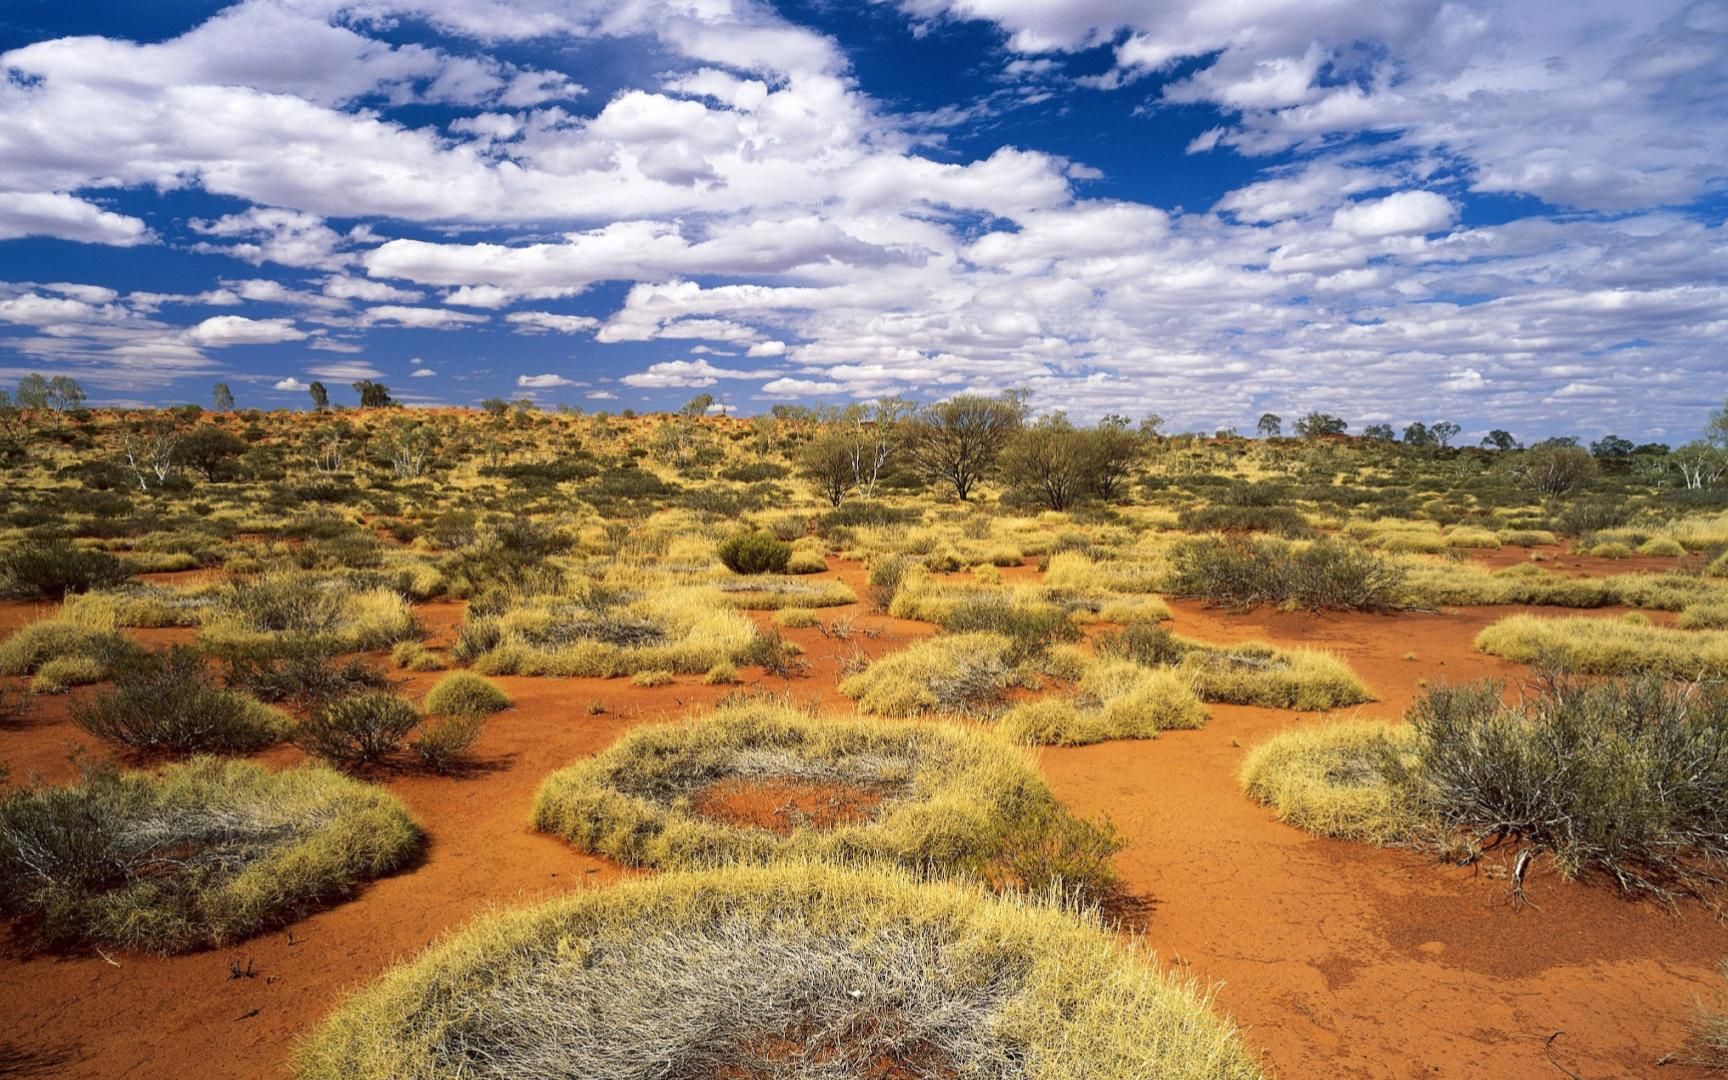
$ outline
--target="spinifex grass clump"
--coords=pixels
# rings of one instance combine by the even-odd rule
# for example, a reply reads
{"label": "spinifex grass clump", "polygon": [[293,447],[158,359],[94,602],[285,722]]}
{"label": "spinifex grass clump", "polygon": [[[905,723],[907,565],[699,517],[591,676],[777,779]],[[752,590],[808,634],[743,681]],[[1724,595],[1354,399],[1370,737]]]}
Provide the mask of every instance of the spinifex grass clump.
{"label": "spinifex grass clump", "polygon": [[1549,853],[1565,875],[1603,872],[1627,892],[1662,896],[1715,894],[1728,874],[1728,687],[1668,683],[1654,676],[1592,683],[1551,676],[1515,705],[1505,705],[1498,683],[1432,689],[1409,710],[1407,728],[1375,730],[1365,725],[1295,732],[1274,738],[1251,753],[1241,774],[1248,793],[1276,808],[1282,818],[1332,835],[1437,846],[1451,852],[1509,840],[1527,851]]}
{"label": "spinifex grass clump", "polygon": [[1552,618],[1529,615],[1512,615],[1481,630],[1475,643],[1479,650],[1519,662],[1558,666],[1585,674],[1612,675],[1655,672],[1678,678],[1728,677],[1728,632],[1713,630],[1681,630],[1603,618],[1581,617]]}
{"label": "spinifex grass clump", "polygon": [[[886,861],[918,870],[1040,890],[1056,887],[1096,896],[1114,879],[1108,860],[1116,847],[1111,830],[1075,818],[1061,808],[1022,752],[987,734],[944,725],[870,721],[812,715],[779,703],[756,701],[727,706],[699,722],[637,728],[602,753],[551,775],[535,800],[535,826],[628,864],[678,869],[795,858]],[[749,797],[754,791],[768,800],[762,820],[736,820],[717,810],[721,793]]]}
{"label": "spinifex grass clump", "polygon": [[542,906],[478,922],[351,999],[301,1047],[296,1066],[302,1080],[353,1080],[534,1077],[591,1080],[746,1077],[756,1080],[871,1077],[967,1077],[982,1080],[1123,1080],[1246,1080],[1261,1075],[1230,1025],[1210,1015],[1206,998],[1088,919],[892,873],[793,865],[669,875],[573,895]]}
{"label": "spinifex grass clump", "polygon": [[860,711],[885,716],[910,716],[924,713],[965,714],[999,706],[1010,688],[1020,683],[1023,677],[1011,660],[1015,645],[1008,637],[986,633],[944,635],[917,643],[881,658],[841,682],[839,692],[856,700]]}
{"label": "spinifex grass clump", "polygon": [[250,763],[197,758],[154,774],[97,771],[72,787],[28,789],[0,802],[0,912],[15,917],[34,939],[47,947],[110,946],[169,952],[226,944],[281,924],[405,864],[419,847],[421,833],[395,797],[324,769],[304,767],[273,774]]}
{"label": "spinifex grass clump", "polygon": [[488,676],[505,674],[614,677],[655,670],[687,674],[703,673],[719,662],[736,660],[753,646],[756,627],[712,589],[678,587],[643,596],[599,592],[528,597],[499,614],[472,615],[464,625],[451,654],[457,661],[471,663],[475,670]]}
{"label": "spinifex grass clump", "polygon": [[1331,654],[1309,649],[1280,649],[1255,641],[1219,647],[1185,639],[1156,624],[1132,624],[1120,631],[1099,636],[1096,650],[1102,655],[1123,657],[1148,667],[1173,667],[1185,675],[1203,701],[1305,710],[1326,710],[1374,700],[1346,663]]}

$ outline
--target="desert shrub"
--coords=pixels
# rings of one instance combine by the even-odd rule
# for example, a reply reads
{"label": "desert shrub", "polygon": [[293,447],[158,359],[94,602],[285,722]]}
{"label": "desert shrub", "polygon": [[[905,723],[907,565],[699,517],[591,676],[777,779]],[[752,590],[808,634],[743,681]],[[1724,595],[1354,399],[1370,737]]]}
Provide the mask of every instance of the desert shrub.
{"label": "desert shrub", "polygon": [[1417,701],[1408,717],[1417,739],[1413,762],[1392,761],[1389,780],[1422,815],[1431,817],[1445,830],[1488,841],[1513,839],[1550,854],[1569,877],[1586,869],[1602,870],[1628,891],[1668,895],[1670,887],[1715,888],[1728,866],[1728,693],[1720,686],[1683,687],[1653,677],[1598,683],[1553,679],[1515,706],[1504,705],[1498,683],[1435,689]]}
{"label": "desert shrub", "polygon": [[1633,679],[1585,682],[1552,675],[1512,706],[1505,703],[1500,683],[1430,689],[1407,713],[1408,728],[1391,733],[1364,728],[1288,733],[1252,753],[1242,775],[1250,793],[1330,834],[1421,843],[1451,854],[1514,841],[1530,852],[1550,854],[1564,875],[1601,872],[1627,892],[1670,898],[1681,893],[1715,894],[1728,876],[1728,689],[1716,683],[1690,687],[1645,674]]}
{"label": "desert shrub", "polygon": [[112,689],[74,704],[70,715],[76,726],[105,741],[140,751],[180,753],[247,753],[278,742],[287,733],[287,716],[242,693],[217,687],[210,682],[204,657],[188,646],[176,646],[163,653],[149,655],[124,665]]}
{"label": "desert shrub", "polygon": [[988,633],[1002,636],[1011,642],[1007,662],[1017,665],[1038,656],[1052,645],[1079,640],[1082,635],[1063,609],[1052,604],[1020,602],[1008,594],[993,591],[978,593],[948,607],[937,621],[945,630],[955,633]]}
{"label": "desert shrub", "polygon": [[796,607],[784,607],[775,612],[772,621],[775,625],[788,628],[805,628],[818,625],[820,620],[816,611],[810,608]]}
{"label": "desert shrub", "polygon": [[411,608],[401,595],[389,589],[359,587],[345,578],[281,573],[233,583],[219,598],[215,610],[206,618],[200,640],[216,648],[256,645],[282,635],[319,643],[329,652],[356,651],[385,648],[416,636],[417,629]]}
{"label": "desert shrub", "polygon": [[860,711],[886,716],[908,716],[926,712],[965,713],[997,705],[1019,678],[1009,659],[1014,643],[999,635],[980,633],[941,636],[918,643],[879,659],[840,682],[840,693],[855,700]]}
{"label": "desert shrub", "polygon": [[1304,515],[1293,507],[1273,505],[1211,505],[1203,507],[1182,509],[1178,521],[1178,528],[1191,532],[1267,532],[1292,538],[1312,536],[1313,531]]}
{"label": "desert shrub", "polygon": [[1164,1076],[1209,1080],[1250,1080],[1261,1074],[1230,1026],[1212,1017],[1192,984],[1161,973],[1136,947],[1119,943],[1093,916],[1077,916],[887,871],[859,872],[809,865],[665,875],[572,895],[532,909],[488,918],[352,998],[301,1047],[295,1067],[301,1080],[565,1075],[607,1080],[648,1077],[652,1063],[675,1062],[681,1076],[774,1078],[881,1075],[1116,1079]]}
{"label": "desert shrub", "polygon": [[[1718,1072],[1728,1071],[1728,998],[1719,997],[1714,1006],[1706,1006],[1701,1002],[1696,1006],[1690,1019],[1690,1035],[1687,1046],[1682,1052],[1666,1055],[1660,1060],[1660,1064],[1680,1064]],[[1722,970],[1723,976],[1728,977],[1728,964],[1724,964]]]}
{"label": "desert shrub", "polygon": [[305,767],[272,774],[251,763],[197,758],[152,774],[99,770],[72,787],[27,789],[0,802],[0,911],[17,918],[34,941],[47,947],[110,946],[165,952],[228,944],[291,920],[405,864],[419,848],[421,833],[395,797],[320,768]]}
{"label": "desert shrub", "polygon": [[[812,715],[773,701],[756,700],[727,706],[696,722],[635,728],[606,751],[550,776],[535,801],[536,827],[628,864],[674,869],[793,859],[890,862],[911,869],[1042,891],[1056,884],[1095,896],[1113,881],[1107,827],[1081,825],[1059,806],[1025,755],[986,733],[945,726]],[[736,822],[703,810],[705,796],[735,785],[778,791],[789,785],[810,788],[812,810],[788,797],[773,826],[754,821]]]}
{"label": "desert shrub", "polygon": [[1631,508],[1624,499],[1606,497],[1574,500],[1554,514],[1551,520],[1553,531],[1570,536],[1585,536],[1601,530],[1624,524],[1631,517]]}
{"label": "desert shrub", "polygon": [[717,554],[723,564],[734,573],[750,575],[785,572],[792,555],[792,546],[765,532],[746,532],[733,535],[720,543]]}
{"label": "desert shrub", "polygon": [[1689,605],[1681,610],[1676,620],[1676,625],[1683,629],[1728,629],[1728,601],[1709,601]]}
{"label": "desert shrub", "polygon": [[1353,544],[1331,538],[1300,546],[1265,540],[1247,541],[1234,538],[1212,538],[1181,541],[1170,551],[1172,593],[1203,599],[1210,603],[1242,608],[1270,602],[1310,610],[1392,610],[1402,605],[1403,573],[1398,566]]}
{"label": "desert shrub", "polygon": [[1491,624],[1479,633],[1475,643],[1478,650],[1522,663],[1556,667],[1573,672],[1596,675],[1617,675],[1652,672],[1679,678],[1728,676],[1728,632],[1708,630],[1681,630],[1600,618],[1578,617],[1553,618],[1515,614]]}
{"label": "desert shrub", "polygon": [[1662,557],[1684,557],[1687,553],[1685,547],[1676,540],[1670,537],[1654,537],[1639,545],[1636,550],[1638,555]]}
{"label": "desert shrub", "polygon": [[46,599],[59,600],[70,594],[115,587],[125,582],[133,573],[121,560],[106,552],[73,547],[63,540],[49,543],[27,546],[0,553],[0,596],[12,599]]}
{"label": "desert shrub", "polygon": [[484,721],[484,714],[468,713],[438,716],[424,721],[415,731],[409,745],[412,752],[426,770],[439,774],[452,774],[462,767],[466,754],[479,735]]}
{"label": "desert shrub", "polygon": [[391,651],[392,662],[406,670],[423,672],[443,670],[447,666],[442,656],[426,647],[421,641],[404,641],[398,643]]}
{"label": "desert shrub", "polygon": [[359,766],[381,762],[397,751],[403,741],[421,722],[422,716],[412,703],[387,692],[368,691],[337,698],[323,703],[296,727],[293,734],[295,743],[309,754],[346,766]]}
{"label": "desert shrub", "polygon": [[631,677],[632,684],[640,687],[649,688],[670,685],[676,681],[676,672],[660,669],[649,669],[634,673]]}
{"label": "desert shrub", "polygon": [[493,682],[470,672],[454,672],[441,679],[428,690],[422,701],[422,709],[429,714],[449,716],[486,716],[509,708],[512,702],[508,694]]}
{"label": "desert shrub", "polygon": [[266,702],[287,702],[309,705],[358,692],[384,689],[391,684],[384,671],[357,657],[338,664],[329,657],[325,639],[301,634],[287,634],[219,646],[211,650],[221,664],[225,683]]}

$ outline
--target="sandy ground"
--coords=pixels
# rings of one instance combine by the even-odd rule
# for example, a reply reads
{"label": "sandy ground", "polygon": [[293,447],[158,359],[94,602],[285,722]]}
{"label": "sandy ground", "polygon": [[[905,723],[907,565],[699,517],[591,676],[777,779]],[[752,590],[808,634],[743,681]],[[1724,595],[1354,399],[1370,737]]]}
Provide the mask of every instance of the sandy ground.
{"label": "sandy ground", "polygon": [[[1239,793],[1234,777],[1247,748],[1272,733],[1325,716],[1216,705],[1207,728],[1146,741],[1041,751],[1041,765],[1059,796],[1081,813],[1110,815],[1128,843],[1117,864],[1142,908],[1134,921],[1166,963],[1218,987],[1217,1006],[1236,1018],[1270,1072],[1281,1077],[1614,1077],[1689,1074],[1654,1062],[1682,1044],[1689,1008],[1724,987],[1716,967],[1728,953],[1728,927],[1695,906],[1675,911],[1623,900],[1599,885],[1563,882],[1543,868],[1529,882],[1535,907],[1515,907],[1496,864],[1464,870],[1418,855],[1314,838],[1278,823]],[[283,1077],[292,1048],[341,996],[485,910],[611,883],[625,872],[528,829],[529,801],[547,772],[605,746],[632,724],[692,714],[727,691],[689,679],[647,690],[621,680],[500,678],[517,704],[489,721],[477,748],[482,767],[460,779],[391,772],[372,776],[403,798],[432,838],[422,863],[292,927],[230,948],[173,958],[28,956],[10,947],[0,962],[0,1074],[87,1077]],[[1392,617],[1222,613],[1178,602],[1175,630],[1206,641],[1262,640],[1325,647],[1344,655],[1381,699],[1348,713],[1394,720],[1426,681],[1521,677],[1521,669],[1472,651],[1474,633],[1511,609],[1485,608]],[[839,710],[850,706],[834,689],[842,665],[856,649],[875,657],[932,632],[929,626],[866,614],[856,607],[825,610],[823,620],[853,620],[851,640],[836,640],[813,628],[785,632],[805,648],[809,673],[791,680],[746,680]],[[65,699],[45,701],[23,725],[0,731],[0,758],[19,776],[63,782],[73,774],[69,751],[98,749],[66,720]],[[444,641],[460,620],[460,604],[422,606],[419,610]],[[40,606],[0,606],[0,634],[46,613]],[[294,763],[300,754],[284,747],[262,757],[273,766]],[[438,675],[403,675],[406,692],[419,693]],[[140,635],[157,644],[186,636],[183,630]],[[863,592],[858,566],[836,571]]]}

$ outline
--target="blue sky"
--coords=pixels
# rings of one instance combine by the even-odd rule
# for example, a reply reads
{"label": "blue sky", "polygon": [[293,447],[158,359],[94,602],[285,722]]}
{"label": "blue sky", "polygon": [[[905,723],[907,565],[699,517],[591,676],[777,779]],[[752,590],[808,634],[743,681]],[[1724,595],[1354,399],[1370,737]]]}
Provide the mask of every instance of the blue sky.
{"label": "blue sky", "polygon": [[771,406],[1028,387],[1039,409],[1165,415],[1177,429],[1250,428],[1261,412],[1333,411],[1362,426],[1454,419],[1467,429],[1691,438],[1728,391],[1728,1],[1244,0],[1231,4],[1089,0],[273,0],[137,3],[12,1],[0,16],[0,383],[31,371],[76,376],[98,402],[204,401],[225,380],[243,406],[304,407],[306,383],[381,379],[406,403],[471,404],[491,395],[602,408],[667,408],[705,392],[748,414]]}

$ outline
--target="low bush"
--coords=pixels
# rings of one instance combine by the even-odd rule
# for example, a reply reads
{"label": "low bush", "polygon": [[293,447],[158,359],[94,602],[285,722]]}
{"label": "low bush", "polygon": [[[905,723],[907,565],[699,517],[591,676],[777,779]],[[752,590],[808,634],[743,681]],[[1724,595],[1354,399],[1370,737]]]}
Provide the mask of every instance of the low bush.
{"label": "low bush", "polygon": [[51,948],[105,946],[167,952],[231,944],[352,893],[360,884],[397,869],[413,857],[421,842],[420,831],[395,797],[321,768],[303,767],[272,774],[250,763],[198,757],[154,774],[98,770],[71,787],[26,789],[0,802],[0,913],[16,917],[33,942]]}
{"label": "low bush", "polygon": [[792,555],[792,546],[765,532],[746,532],[733,535],[720,543],[717,554],[723,564],[734,573],[750,575],[785,572]]}
{"label": "low bush", "polygon": [[1419,828],[1413,810],[1387,780],[1387,759],[1405,752],[1412,741],[1411,729],[1374,722],[1352,722],[1289,730],[1253,748],[1243,762],[1239,778],[1247,795],[1272,809],[1280,820],[1318,835],[1388,844],[1412,839]]}
{"label": "low bush", "polygon": [[422,701],[422,707],[425,713],[448,716],[486,716],[509,708],[512,702],[508,694],[490,680],[469,672],[454,672],[441,679],[428,690]]}
{"label": "low bush", "polygon": [[217,687],[210,682],[205,659],[191,647],[179,646],[134,661],[123,667],[112,689],[74,703],[70,717],[78,727],[105,741],[139,751],[164,753],[248,753],[270,745],[287,735],[288,717],[241,692]]}
{"label": "low bush", "polygon": [[311,707],[330,699],[368,690],[381,690],[391,685],[386,672],[357,657],[341,663],[330,660],[324,640],[295,633],[225,645],[211,650],[221,664],[227,685],[243,690],[266,702],[290,702]]}
{"label": "low bush", "polygon": [[1182,541],[1172,549],[1170,591],[1178,595],[1203,599],[1208,603],[1244,609],[1268,602],[1308,610],[1388,611],[1403,606],[1404,575],[1397,565],[1346,541],[1330,539],[1299,545],[1267,540],[1250,541],[1234,538],[1209,538]]}
{"label": "low bush", "polygon": [[1246,789],[1292,822],[1332,835],[1430,845],[1453,856],[1512,841],[1532,853],[1548,853],[1565,876],[1599,871],[1627,892],[1669,899],[1682,894],[1715,895],[1728,877],[1728,688],[1719,684],[1683,685],[1646,675],[1631,679],[1585,682],[1551,675],[1514,705],[1505,704],[1502,686],[1493,682],[1431,689],[1407,712],[1408,727],[1391,730],[1361,725],[1283,734],[1251,753],[1242,773]]}
{"label": "low bush", "polygon": [[332,762],[351,767],[382,762],[396,752],[404,740],[422,722],[422,715],[411,703],[390,693],[371,691],[340,697],[322,704],[294,729],[294,742],[308,753]]}
{"label": "low bush", "polygon": [[1314,531],[1303,514],[1293,507],[1282,505],[1255,506],[1233,505],[1211,505],[1203,507],[1182,509],[1177,526],[1184,531],[1200,533],[1267,532],[1290,538],[1303,538],[1313,535]]}
{"label": "low bush", "polygon": [[106,552],[75,547],[63,541],[27,546],[0,553],[0,596],[11,599],[41,599],[60,600],[69,594],[116,587],[130,578],[131,572],[121,560]]}
{"label": "low bush", "polygon": [[467,752],[479,736],[484,720],[484,715],[471,713],[439,716],[424,721],[416,730],[410,742],[410,748],[423,767],[434,773],[447,774],[457,772],[464,764]]}
{"label": "low bush", "polygon": [[1192,983],[1163,974],[1136,946],[1122,944],[1096,920],[888,871],[861,872],[811,865],[672,874],[574,894],[542,906],[486,919],[350,999],[300,1048],[295,1067],[301,1080],[492,1077],[560,1074],[602,1080],[647,1076],[644,1063],[676,1062],[677,1075],[695,1077],[1013,1076],[1044,1080],[1182,1077],[1191,1080],[1253,1080],[1261,1073],[1229,1025],[1211,1016]]}
{"label": "low bush", "polygon": [[886,612],[892,604],[899,589],[912,565],[912,560],[902,555],[890,555],[872,564],[869,573],[869,597],[872,607],[879,611]]}
{"label": "low bush", "polygon": [[468,616],[451,654],[483,675],[533,675],[615,677],[653,669],[698,675],[721,661],[747,662],[745,655],[755,644],[757,628],[715,589],[663,589],[639,598],[545,596],[533,598],[498,615]]}

